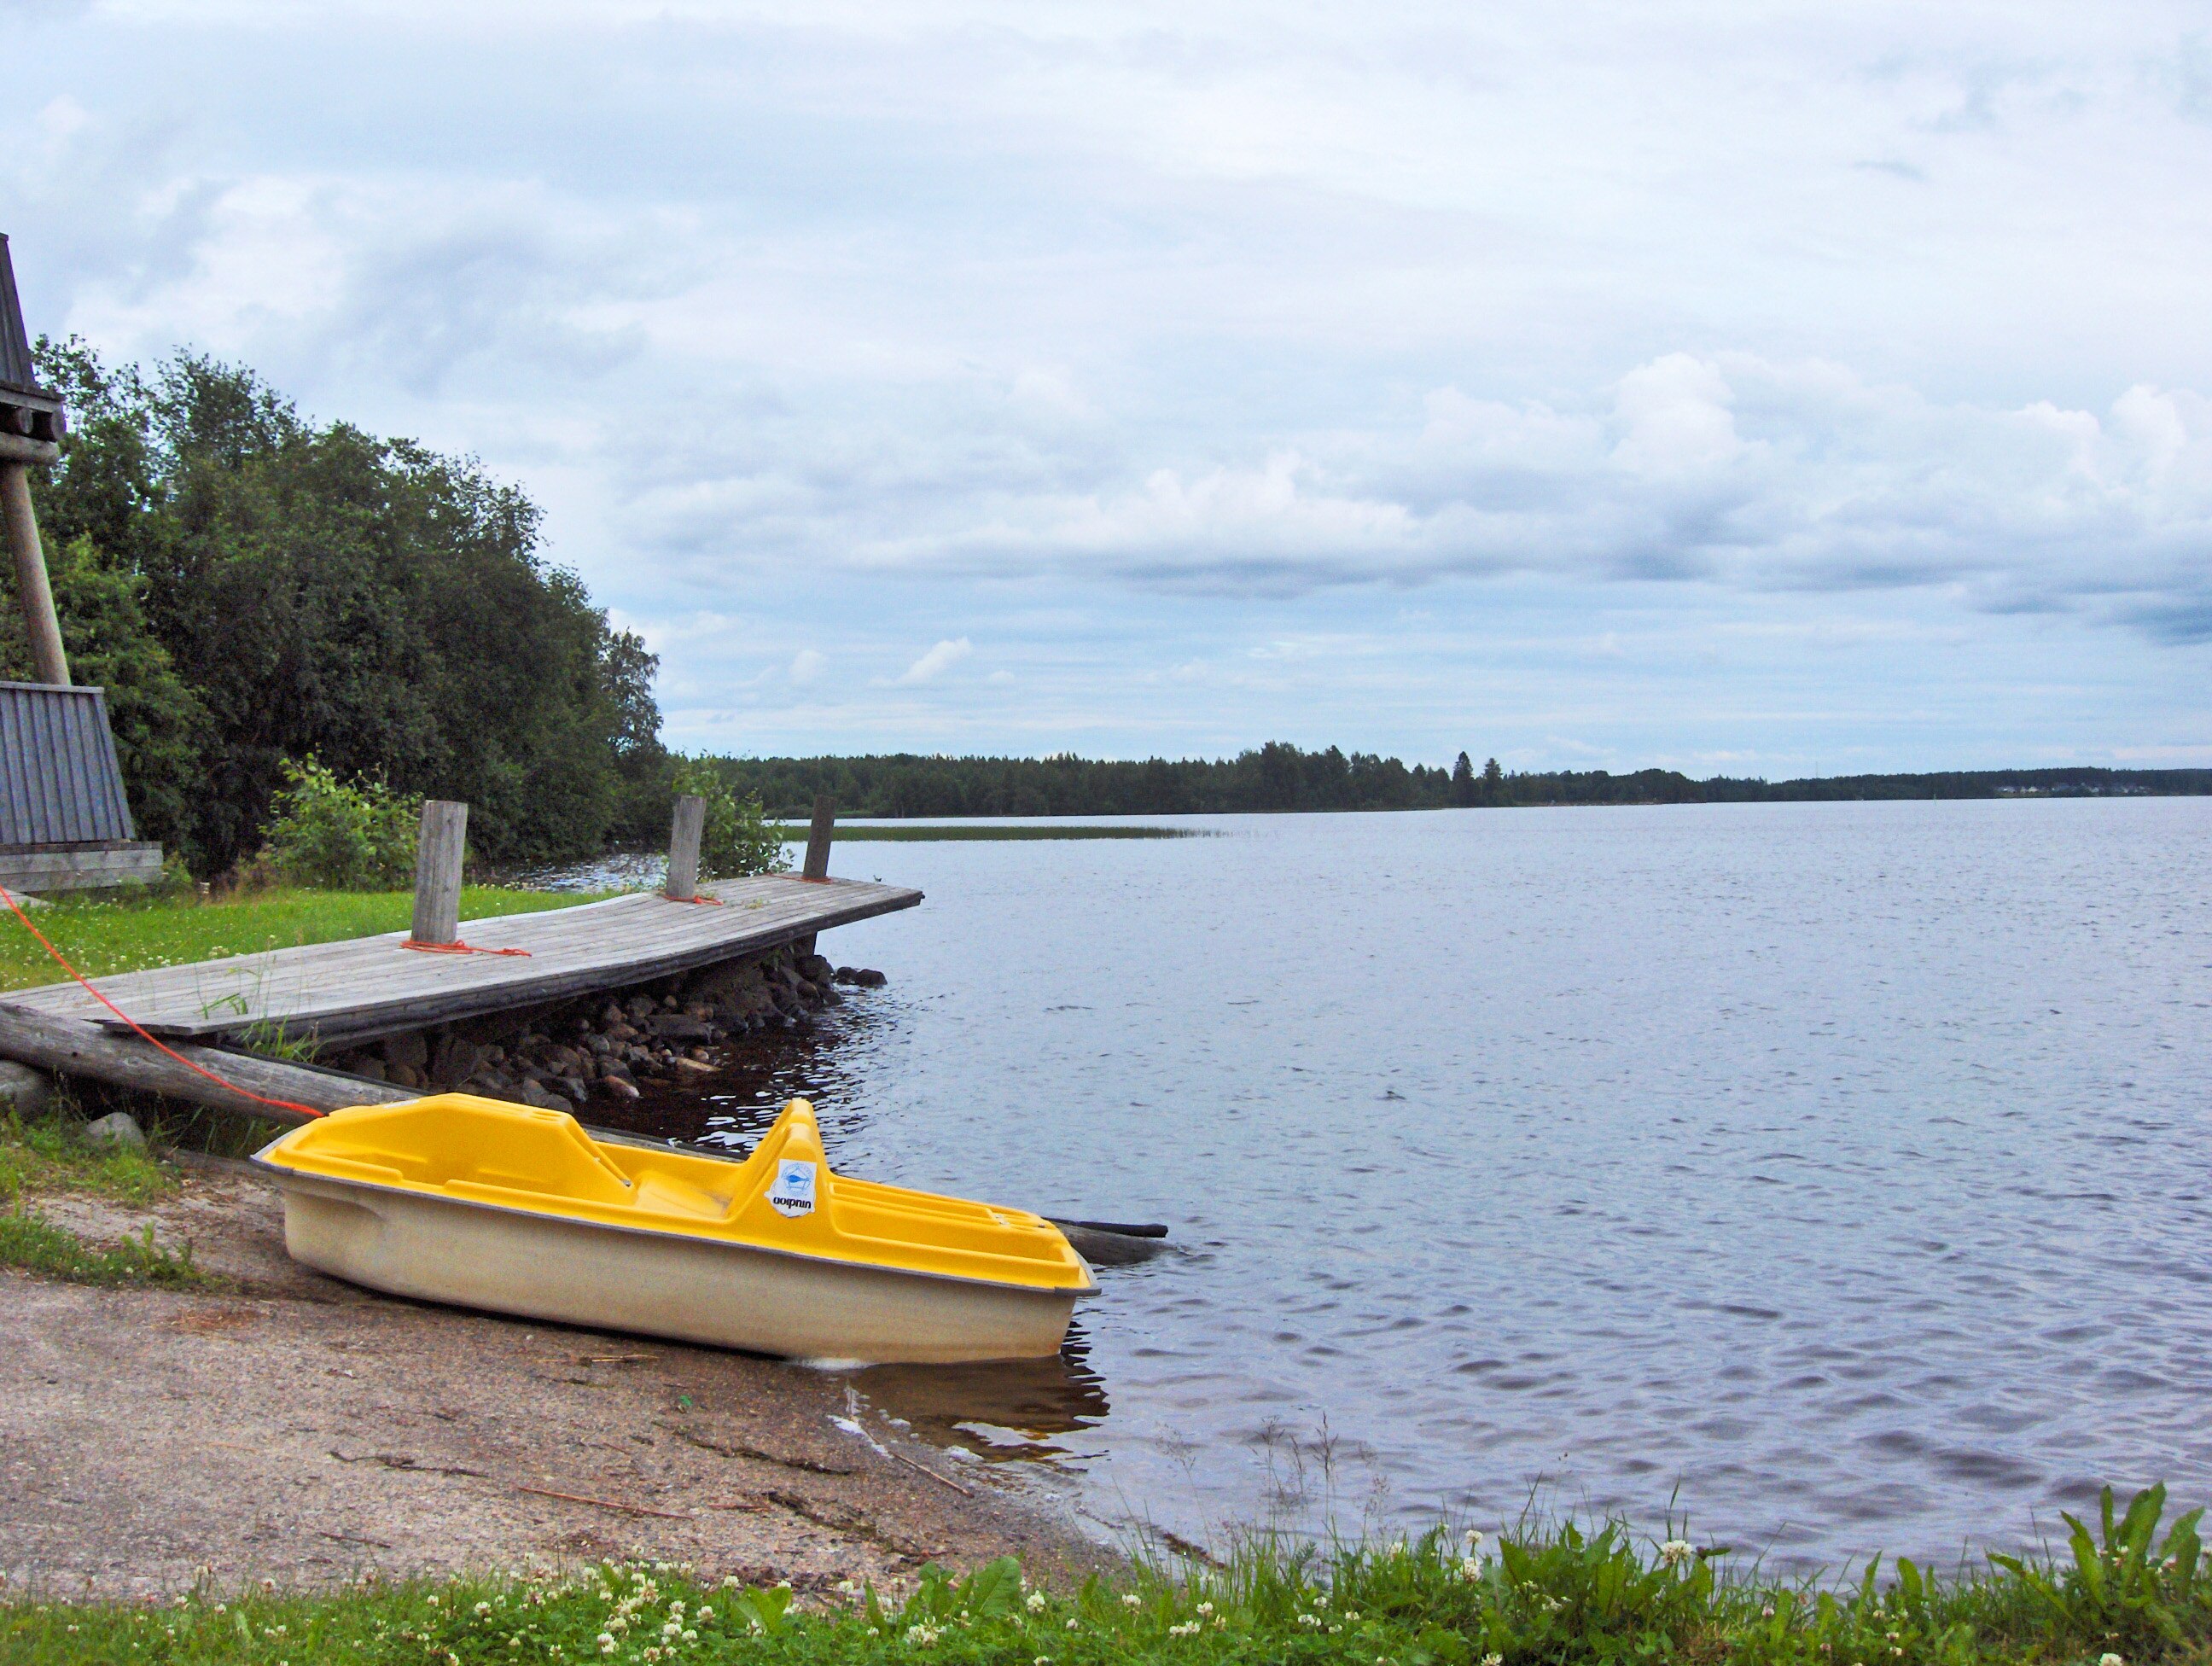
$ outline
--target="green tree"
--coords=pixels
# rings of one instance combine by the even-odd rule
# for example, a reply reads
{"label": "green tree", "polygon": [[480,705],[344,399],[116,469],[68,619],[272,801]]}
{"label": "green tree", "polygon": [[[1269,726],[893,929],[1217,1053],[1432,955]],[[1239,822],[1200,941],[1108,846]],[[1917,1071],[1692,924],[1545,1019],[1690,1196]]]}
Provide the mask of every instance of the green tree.
{"label": "green tree", "polygon": [[[48,573],[73,682],[102,688],[125,787],[141,836],[173,845],[189,836],[201,763],[198,739],[205,714],[149,623],[143,603],[145,583],[140,575],[103,555],[89,536],[80,534],[48,553]],[[0,636],[0,678],[34,681],[27,639],[19,623]],[[10,621],[21,621],[12,566],[0,575],[0,606]]]}
{"label": "green tree", "polygon": [[544,559],[539,512],[519,489],[491,479],[478,465],[337,423],[319,427],[246,370],[182,354],[147,374],[105,367],[82,343],[40,344],[41,364],[76,413],[61,463],[39,483],[40,520],[57,540],[88,537],[106,562],[133,576],[147,625],[200,711],[199,779],[177,835],[202,873],[228,868],[258,847],[288,759],[316,756],[340,778],[381,776],[400,794],[458,798],[471,803],[473,842],[493,862],[569,857],[601,847],[650,779],[665,779],[650,688],[656,662],[635,635],[613,629],[576,576]]}

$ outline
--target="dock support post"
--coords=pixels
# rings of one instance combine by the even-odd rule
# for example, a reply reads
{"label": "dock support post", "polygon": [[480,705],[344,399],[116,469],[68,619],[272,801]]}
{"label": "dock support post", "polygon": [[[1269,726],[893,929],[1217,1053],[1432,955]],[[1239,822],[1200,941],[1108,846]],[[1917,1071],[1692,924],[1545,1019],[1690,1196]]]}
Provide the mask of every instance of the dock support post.
{"label": "dock support post", "polygon": [[441,945],[454,944],[459,939],[459,911],[468,806],[464,802],[428,800],[423,803],[420,826],[416,887],[410,942]]}
{"label": "dock support post", "polygon": [[672,818],[665,895],[673,901],[688,902],[696,897],[706,805],[704,797],[686,794],[677,797]]}
{"label": "dock support post", "polygon": [[828,877],[827,869],[833,835],[835,818],[831,799],[826,794],[817,797],[801,878],[812,881],[825,881]]}
{"label": "dock support post", "polygon": [[70,678],[33,511],[26,464],[11,457],[0,456],[0,515],[13,557],[17,589],[39,682],[51,685],[70,686]]}

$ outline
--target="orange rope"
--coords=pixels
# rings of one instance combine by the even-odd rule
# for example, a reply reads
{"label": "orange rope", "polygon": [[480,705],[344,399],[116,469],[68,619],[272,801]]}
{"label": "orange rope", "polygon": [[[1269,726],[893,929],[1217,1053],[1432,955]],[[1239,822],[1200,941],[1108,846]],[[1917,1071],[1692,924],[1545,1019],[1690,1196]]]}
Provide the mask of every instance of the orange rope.
{"label": "orange rope", "polygon": [[487,948],[472,945],[459,941],[444,944],[426,943],[410,939],[403,941],[399,947],[415,952],[456,954],[477,954],[508,957],[531,958],[531,952],[518,948]]}
{"label": "orange rope", "polygon": [[16,899],[3,885],[0,885],[0,897],[45,951],[82,987],[138,1037],[180,1065],[239,1096],[258,1104],[296,1111],[313,1118],[325,1115],[323,1110],[295,1102],[265,1097],[242,1087],[185,1058],[147,1031],[84,977],[33,923]]}
{"label": "orange rope", "polygon": [[661,895],[664,900],[682,903],[714,906],[726,906],[724,899],[697,894],[685,897],[669,897],[664,891]]}

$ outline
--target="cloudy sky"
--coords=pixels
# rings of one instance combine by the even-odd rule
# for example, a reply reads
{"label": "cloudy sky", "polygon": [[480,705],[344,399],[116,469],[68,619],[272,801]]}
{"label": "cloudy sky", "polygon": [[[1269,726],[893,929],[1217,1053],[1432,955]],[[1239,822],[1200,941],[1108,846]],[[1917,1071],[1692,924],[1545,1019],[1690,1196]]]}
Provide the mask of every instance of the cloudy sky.
{"label": "cloudy sky", "polygon": [[257,367],[309,411],[474,453],[546,506],[551,552],[659,651],[671,740],[738,752],[874,749],[1211,754],[1275,737],[1446,761],[1788,773],[2063,762],[2212,763],[2212,20],[2200,3],[1467,4],[687,4],[0,2],[12,118],[0,202],[32,324],[138,359],[186,344]]}

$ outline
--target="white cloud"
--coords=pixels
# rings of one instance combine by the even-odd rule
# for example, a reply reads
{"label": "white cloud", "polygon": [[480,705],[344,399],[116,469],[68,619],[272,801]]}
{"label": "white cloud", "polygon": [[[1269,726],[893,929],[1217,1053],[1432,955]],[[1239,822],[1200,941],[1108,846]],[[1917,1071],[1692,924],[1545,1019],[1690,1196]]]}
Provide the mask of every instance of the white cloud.
{"label": "white cloud", "polygon": [[[2170,9],[2008,6],[1565,9],[1534,0],[1364,13],[1132,3],[1060,12],[986,0],[927,6],[347,3],[129,2],[26,13],[9,43],[42,107],[0,191],[33,329],[82,331],[112,357],[151,357],[181,343],[258,366],[309,410],[478,457],[544,506],[549,545],[667,656],[664,694],[767,745],[766,709],[947,724],[989,681],[945,674],[972,634],[1021,685],[1020,721],[1079,726],[1139,679],[1264,666],[1243,723],[1285,733],[1309,710],[1343,710],[1331,736],[1377,744],[1485,682],[1465,669],[1501,647],[1491,618],[1540,592],[1590,617],[1548,623],[1516,674],[1537,679],[1617,641],[1623,667],[1705,663],[1717,633],[1847,620],[1820,657],[1840,690],[1896,686],[1891,637],[2015,645],[2033,620],[2063,623],[2081,677],[2138,690],[2113,721],[2150,726],[2200,677],[2212,626],[2212,222],[2188,212],[2212,155],[2203,51]],[[1351,679],[1252,646],[1337,640],[1340,617],[1418,587],[1432,621],[1371,628],[1437,643],[1436,682],[1395,696],[1390,654]],[[896,666],[938,637],[902,676],[830,678],[826,664]],[[889,692],[938,678],[928,702]]]}
{"label": "white cloud", "polygon": [[971,641],[964,636],[956,640],[941,640],[915,660],[896,680],[899,685],[915,685],[933,681],[952,666],[969,657],[973,652]]}

